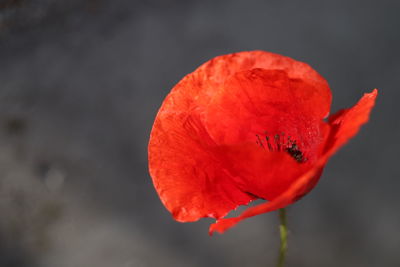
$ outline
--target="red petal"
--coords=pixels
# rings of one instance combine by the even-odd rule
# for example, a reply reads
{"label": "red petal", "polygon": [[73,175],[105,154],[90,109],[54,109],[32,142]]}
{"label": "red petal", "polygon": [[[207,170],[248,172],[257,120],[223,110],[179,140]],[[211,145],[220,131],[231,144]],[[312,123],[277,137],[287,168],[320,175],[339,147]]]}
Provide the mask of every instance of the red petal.
{"label": "red petal", "polygon": [[233,218],[221,219],[210,226],[210,235],[215,231],[222,233],[243,219],[282,208],[294,202],[293,196],[300,196],[307,192],[314,186],[323,167],[332,154],[334,153],[344,144],[359,131],[360,127],[368,121],[370,113],[375,103],[376,97],[378,93],[376,89],[369,93],[364,95],[356,105],[348,109],[340,111],[330,118],[331,131],[327,140],[325,152],[316,163],[313,168],[299,178],[282,194],[273,200],[248,209],[242,213],[239,217]]}
{"label": "red petal", "polygon": [[217,222],[211,225],[209,229],[209,234],[211,235],[215,232],[223,233],[224,232],[235,225],[239,222],[247,218],[269,212],[282,208],[283,208],[297,200],[294,196],[300,197],[309,191],[316,183],[320,175],[322,169],[325,164],[325,161],[319,161],[317,165],[312,169],[303,175],[294,183],[285,192],[275,199],[271,201],[249,208],[243,212],[240,216],[232,218],[228,218],[217,220]]}
{"label": "red petal", "polygon": [[210,100],[228,78],[238,72],[259,68],[270,70],[281,70],[287,73],[288,77],[294,81],[298,79],[304,81],[312,87],[316,88],[315,92],[304,93],[305,96],[319,105],[314,105],[315,112],[324,117],[329,113],[331,98],[331,94],[327,81],[308,65],[285,56],[263,51],[250,51],[225,55],[216,57],[211,60],[206,62],[192,73],[186,76],[174,87],[169,95],[164,101],[161,111],[166,109],[180,111],[195,108],[201,111],[204,107],[208,105]]}
{"label": "red petal", "polygon": [[153,127],[149,147],[149,167],[154,185],[163,203],[172,214],[176,220],[183,222],[194,221],[204,217],[220,218],[239,205],[246,204],[254,198],[238,189],[233,180],[220,164],[217,155],[218,151],[201,124],[196,118],[187,113],[176,113],[170,114],[165,112],[158,115]]}
{"label": "red petal", "polygon": [[215,94],[206,111],[206,127],[215,141],[220,144],[235,144],[248,141],[254,142],[257,135],[261,136],[272,135],[284,133],[286,139],[289,136],[299,144],[301,142],[302,148],[308,150],[308,157],[314,157],[309,154],[314,152],[321,142],[320,123],[326,113],[316,112],[329,107],[324,98],[320,98],[319,94],[325,91],[325,88],[318,88],[311,86],[303,80],[291,80],[285,71],[279,70],[252,69],[246,71],[238,72],[225,82],[224,86]]}
{"label": "red petal", "polygon": [[331,130],[325,146],[326,153],[333,153],[339,149],[343,145],[351,138],[356,135],[362,125],[366,123],[369,119],[370,113],[375,104],[375,101],[378,93],[378,89],[374,89],[371,93],[366,93],[359,101],[356,105],[351,108],[341,110],[329,117],[329,123],[331,127]]}
{"label": "red petal", "polygon": [[[224,168],[230,173],[238,187],[243,191],[263,199],[272,200],[280,195],[303,174],[313,167],[313,163],[307,161],[303,163],[298,162],[285,152],[271,152],[260,147],[253,142],[235,146],[232,145],[221,148],[221,154],[219,158],[222,160]],[[296,198],[296,195],[291,198]]]}
{"label": "red petal", "polygon": [[[316,102],[318,98],[317,94],[321,89],[310,86],[303,81],[298,79],[294,81],[290,79],[285,71],[279,70],[254,69],[235,73],[214,96],[207,109],[205,119],[207,129],[215,142],[225,147],[223,160],[227,169],[232,175],[242,190],[264,199],[272,200],[284,192],[292,183],[313,166],[319,155],[319,148],[325,139],[327,126],[322,120],[323,114],[316,113],[314,108],[321,104]],[[292,141],[296,141],[306,162],[299,163],[287,153],[285,145],[288,141],[289,135]],[[269,146],[275,146],[270,150]]]}

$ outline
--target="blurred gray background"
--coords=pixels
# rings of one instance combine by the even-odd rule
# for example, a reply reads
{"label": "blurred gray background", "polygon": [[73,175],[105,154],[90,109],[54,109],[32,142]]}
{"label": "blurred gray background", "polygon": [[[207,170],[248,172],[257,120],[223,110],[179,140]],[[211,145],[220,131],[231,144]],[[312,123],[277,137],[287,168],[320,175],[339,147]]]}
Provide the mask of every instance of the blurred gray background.
{"label": "blurred gray background", "polygon": [[302,200],[289,208],[290,233],[288,267],[352,266],[400,266],[399,162],[400,32],[400,1],[288,1],[284,0],[254,1],[192,1],[72,0],[66,1],[44,0],[0,0],[0,267],[59,267],[226,266],[274,266],[279,244],[276,213],[269,213],[246,220],[223,235],[209,237],[207,233],[211,219],[204,219],[196,223],[181,224],[174,221],[158,199],[147,171],[147,142],[154,117],[164,97],[181,78],[212,57],[237,51],[260,49],[282,54],[309,63],[329,81],[333,94],[333,111],[353,105],[362,95],[376,87],[380,89],[378,101],[370,121],[352,141],[331,159],[317,187]]}

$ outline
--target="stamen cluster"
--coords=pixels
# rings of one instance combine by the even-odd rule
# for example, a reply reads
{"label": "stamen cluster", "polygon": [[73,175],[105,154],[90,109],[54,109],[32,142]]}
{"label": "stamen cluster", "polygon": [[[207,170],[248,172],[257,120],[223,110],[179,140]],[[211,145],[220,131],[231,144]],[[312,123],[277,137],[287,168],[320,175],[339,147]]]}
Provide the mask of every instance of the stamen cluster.
{"label": "stamen cluster", "polygon": [[[269,151],[287,152],[285,153],[287,153],[298,162],[301,163],[305,162],[307,160],[304,156],[303,152],[300,149],[298,145],[296,140],[292,140],[290,136],[287,136],[286,141],[285,140],[285,133],[277,134],[276,134],[271,137],[266,131],[265,134],[265,141],[261,139],[260,135],[256,134],[257,139],[256,142],[260,146],[265,149],[267,147]],[[264,144],[264,141],[266,143],[266,147]]]}

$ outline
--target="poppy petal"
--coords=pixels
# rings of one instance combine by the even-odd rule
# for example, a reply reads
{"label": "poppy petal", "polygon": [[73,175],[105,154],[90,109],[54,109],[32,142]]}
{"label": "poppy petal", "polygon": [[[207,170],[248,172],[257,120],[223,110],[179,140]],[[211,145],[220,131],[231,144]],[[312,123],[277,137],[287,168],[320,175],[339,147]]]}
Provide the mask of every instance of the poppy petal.
{"label": "poppy petal", "polygon": [[315,185],[317,181],[320,176],[322,169],[326,162],[321,160],[320,160],[316,166],[303,175],[291,185],[291,187],[278,197],[271,201],[263,203],[253,207],[251,207],[244,211],[240,216],[232,218],[226,218],[218,220],[210,226],[209,231],[210,236],[215,232],[223,233],[224,232],[235,225],[239,222],[247,218],[251,217],[276,210],[287,206],[291,204],[297,200],[311,189]]}
{"label": "poppy petal", "polygon": [[221,153],[219,157],[225,169],[230,173],[238,187],[243,191],[262,199],[273,200],[284,192],[300,176],[308,171],[314,164],[307,161],[299,164],[289,153],[281,151],[269,151],[254,143],[226,146],[220,149]]}
{"label": "poppy petal", "polygon": [[209,230],[210,236],[215,232],[222,233],[244,219],[264,213],[276,210],[284,207],[292,203],[311,189],[316,183],[324,166],[329,158],[344,144],[359,131],[360,127],[368,121],[371,110],[374,106],[378,91],[376,89],[369,93],[365,94],[356,105],[348,109],[340,111],[329,118],[329,122],[331,126],[331,131],[328,137],[325,152],[318,160],[314,167],[297,179],[286,191],[273,200],[247,209],[240,216],[233,218],[224,218],[211,225]]}
{"label": "poppy petal", "polygon": [[[215,142],[225,148],[223,158],[226,168],[235,178],[237,183],[243,191],[250,193],[264,199],[271,200],[281,194],[300,176],[312,167],[318,158],[319,148],[326,138],[327,125],[323,120],[323,113],[316,114],[312,108],[318,105],[312,97],[320,90],[311,86],[300,79],[292,80],[284,70],[269,70],[257,68],[236,73],[228,79],[220,90],[216,92],[206,111],[205,122],[208,131]],[[296,151],[291,150],[292,141],[296,143]]]}
{"label": "poppy petal", "polygon": [[217,155],[218,151],[199,120],[191,114],[185,113],[164,113],[158,115],[154,124],[149,146],[149,167],[153,182],[161,200],[177,221],[184,222],[195,221],[203,217],[221,218],[239,205],[247,204],[254,198],[238,189],[230,176],[220,164]]}
{"label": "poppy petal", "polygon": [[298,79],[292,80],[284,70],[269,70],[257,68],[236,73],[230,77],[216,93],[208,106],[205,117],[205,124],[210,134],[218,144],[233,144],[254,141],[258,134],[264,140],[265,135],[270,135],[269,138],[273,138],[276,134],[280,135],[285,134],[279,142],[287,142],[286,138],[290,137],[300,145],[310,153],[314,152],[322,141],[320,123],[325,114],[320,112],[315,113],[315,109],[322,106],[326,107],[326,102],[317,96],[322,89],[311,86],[305,81]]}
{"label": "poppy petal", "polygon": [[281,55],[263,51],[247,51],[215,57],[202,65],[193,72],[184,77],[172,90],[164,101],[160,111],[165,110],[190,110],[193,108],[200,112],[207,106],[214,95],[231,76],[238,72],[259,68],[269,70],[280,70],[286,73],[290,79],[306,81],[311,86],[317,89],[313,92],[305,93],[304,96],[317,105],[311,105],[316,113],[324,117],[329,114],[331,99],[331,92],[325,79],[307,64]]}
{"label": "poppy petal", "polygon": [[374,89],[371,93],[367,93],[360,99],[356,105],[351,108],[341,110],[334,114],[330,116],[328,120],[331,127],[331,130],[326,143],[325,149],[326,153],[332,154],[336,151],[342,146],[359,131],[360,127],[368,121],[370,113],[375,104],[375,101],[378,93],[378,89]]}

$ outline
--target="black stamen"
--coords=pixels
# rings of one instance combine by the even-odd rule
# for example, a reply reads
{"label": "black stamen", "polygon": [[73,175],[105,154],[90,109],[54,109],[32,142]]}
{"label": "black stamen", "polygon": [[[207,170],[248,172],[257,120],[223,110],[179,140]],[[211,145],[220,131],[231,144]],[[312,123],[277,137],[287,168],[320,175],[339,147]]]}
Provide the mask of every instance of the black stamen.
{"label": "black stamen", "polygon": [[[276,133],[273,137],[274,141],[274,147],[270,141],[270,137],[266,131],[265,133],[265,138],[269,151],[273,151],[275,150],[280,152],[281,151],[287,152],[289,155],[299,163],[303,163],[307,160],[297,144],[297,140],[291,140],[291,136],[287,136],[286,143],[285,140],[285,133],[277,134]],[[256,142],[260,146],[265,149],[264,143],[258,134],[256,134],[257,139]]]}
{"label": "black stamen", "polygon": [[304,159],[303,154],[298,147],[296,143],[296,141],[293,141],[290,146],[286,148],[286,152],[290,154],[289,155],[293,157],[297,162],[301,163],[305,161],[305,157]]}
{"label": "black stamen", "polygon": [[272,146],[269,141],[269,136],[266,136],[266,140],[268,145],[268,148],[271,152],[273,150]]}
{"label": "black stamen", "polygon": [[277,150],[280,151],[280,142],[279,138],[280,138],[279,134],[276,134],[274,138],[275,139],[275,143],[277,147]]}
{"label": "black stamen", "polygon": [[256,143],[260,145],[261,147],[265,149],[265,148],[262,141],[259,136],[260,135],[256,134],[257,138],[257,139]]}

